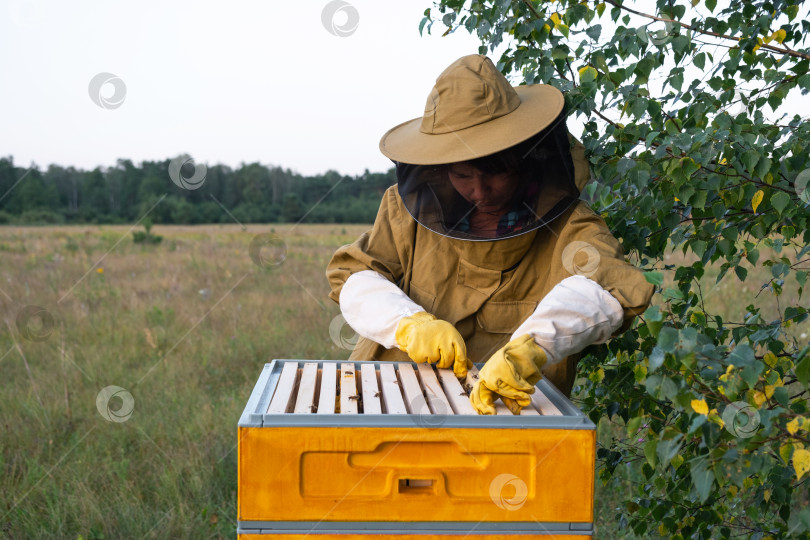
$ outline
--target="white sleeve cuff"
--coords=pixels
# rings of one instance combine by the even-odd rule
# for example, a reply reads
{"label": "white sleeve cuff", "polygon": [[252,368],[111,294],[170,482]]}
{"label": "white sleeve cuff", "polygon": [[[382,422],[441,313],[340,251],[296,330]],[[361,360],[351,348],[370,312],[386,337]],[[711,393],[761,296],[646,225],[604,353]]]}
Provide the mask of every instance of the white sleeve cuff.
{"label": "white sleeve cuff", "polygon": [[541,301],[533,313],[516,329],[511,340],[528,333],[547,352],[548,364],[554,364],[594,343],[605,343],[622,324],[624,311],[619,301],[594,281],[582,276],[577,275],[566,278],[555,286]]}
{"label": "white sleeve cuff", "polygon": [[344,284],[339,297],[339,303],[342,314],[349,325],[361,336],[381,344],[389,349],[396,347],[395,333],[400,319],[426,310],[409,298],[401,289],[377,272],[370,270],[364,270],[351,275]]}

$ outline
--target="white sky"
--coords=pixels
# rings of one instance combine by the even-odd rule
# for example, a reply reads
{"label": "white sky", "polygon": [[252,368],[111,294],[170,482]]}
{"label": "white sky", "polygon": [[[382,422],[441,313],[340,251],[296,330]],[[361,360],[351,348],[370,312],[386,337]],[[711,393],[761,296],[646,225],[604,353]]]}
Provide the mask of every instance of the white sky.
{"label": "white sky", "polygon": [[[330,34],[321,22],[321,13],[328,0],[285,2],[268,0],[135,2],[32,0],[0,0],[0,70],[4,80],[0,88],[0,156],[12,156],[19,167],[35,162],[42,170],[51,163],[88,169],[112,165],[120,158],[159,160],[188,152],[197,162],[237,165],[256,161],[290,168],[304,174],[322,173],[331,168],[345,174],[387,170],[392,164],[378,150],[379,139],[387,129],[422,114],[426,99],[439,73],[459,56],[476,53],[479,42],[465,31],[446,36],[419,36],[418,25],[431,0],[386,1],[350,0],[360,18],[356,31],[345,38]],[[118,109],[105,109],[93,103],[87,90],[91,79],[102,71],[119,76],[127,86],[125,100]],[[339,26],[348,21],[346,12],[335,15]],[[102,95],[113,94],[112,85],[104,85]]]}
{"label": "white sky", "polygon": [[[0,0],[0,150],[0,156],[12,156],[18,166],[57,164],[87,169],[113,165],[118,158],[160,160],[188,153],[198,162],[235,166],[256,161],[289,168],[304,174],[318,174],[332,168],[345,175],[387,170],[391,164],[378,150],[379,139],[388,128],[420,115],[437,75],[461,55],[476,53],[480,42],[463,29],[442,38],[443,25],[438,24],[433,36],[419,36],[418,25],[431,0],[350,0],[360,20],[353,34],[340,38],[325,29],[321,17],[328,0],[285,2],[270,0],[133,2],[34,0]],[[92,78],[103,71],[119,76],[127,88],[122,106],[107,110],[92,102],[87,88]],[[807,113],[806,101],[794,92],[792,101]],[[607,15],[600,20],[604,37],[612,25]],[[334,16],[339,27],[349,21],[345,11]],[[571,131],[577,133],[581,122],[569,120]],[[101,95],[112,96],[113,87],[105,84]]]}

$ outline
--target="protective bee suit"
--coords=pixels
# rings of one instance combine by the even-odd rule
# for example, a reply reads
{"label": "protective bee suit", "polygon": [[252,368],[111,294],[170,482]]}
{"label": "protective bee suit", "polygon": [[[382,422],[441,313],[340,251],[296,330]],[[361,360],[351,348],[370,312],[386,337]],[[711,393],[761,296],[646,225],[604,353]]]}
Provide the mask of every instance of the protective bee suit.
{"label": "protective bee suit", "polygon": [[[355,242],[337,249],[326,270],[333,300],[337,301],[348,324],[361,336],[349,359],[391,361],[418,360],[403,343],[403,322],[421,314],[449,323],[460,334],[469,361],[487,362],[522,335],[544,358],[532,366],[537,375],[523,376],[530,381],[544,376],[568,395],[575,379],[576,354],[591,343],[602,343],[628,328],[634,318],[648,307],[653,290],[640,271],[626,262],[620,245],[601,218],[578,195],[590,177],[583,146],[568,136],[561,93],[549,85],[511,87],[485,56],[472,55],[456,61],[439,78],[428,100],[425,115],[393,128],[383,138],[379,147],[396,164],[397,184],[385,191],[374,225]],[[476,208],[448,183],[445,164],[475,159],[514,147],[522,158],[516,191],[494,230],[476,232],[470,225]]]}

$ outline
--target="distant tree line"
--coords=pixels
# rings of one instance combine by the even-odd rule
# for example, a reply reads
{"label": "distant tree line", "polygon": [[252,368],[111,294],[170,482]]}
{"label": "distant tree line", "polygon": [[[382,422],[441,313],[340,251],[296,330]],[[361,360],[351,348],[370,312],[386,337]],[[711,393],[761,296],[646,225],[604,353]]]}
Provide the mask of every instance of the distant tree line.
{"label": "distant tree line", "polygon": [[[153,223],[178,224],[226,223],[236,220],[242,223],[292,222],[319,223],[373,223],[384,189],[396,182],[393,168],[385,173],[365,173],[359,176],[343,176],[332,170],[320,175],[304,176],[284,168],[256,163],[242,165],[235,169],[219,164],[207,167],[205,178],[198,189],[188,190],[177,186],[169,176],[169,161],[145,161],[138,165],[120,158],[115,166],[88,171],[51,164],[45,171],[34,168],[15,166],[12,157],[0,159],[0,224],[95,223],[130,223],[147,214]],[[196,170],[189,162],[180,170],[184,178],[191,178]]]}

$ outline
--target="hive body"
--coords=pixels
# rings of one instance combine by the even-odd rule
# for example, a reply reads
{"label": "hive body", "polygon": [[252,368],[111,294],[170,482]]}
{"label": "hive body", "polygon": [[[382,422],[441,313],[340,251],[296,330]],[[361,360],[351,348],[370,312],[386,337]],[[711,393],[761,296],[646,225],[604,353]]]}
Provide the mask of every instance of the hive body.
{"label": "hive body", "polygon": [[[517,417],[500,405],[497,416],[478,416],[472,409],[462,387],[449,370],[435,370],[432,366],[404,363],[275,361],[265,366],[239,422],[238,500],[239,538],[279,539],[310,536],[316,540],[374,538],[500,538],[590,538],[592,529],[595,444],[595,426],[549,383],[539,382],[530,407]],[[466,382],[474,382],[475,369]]]}

